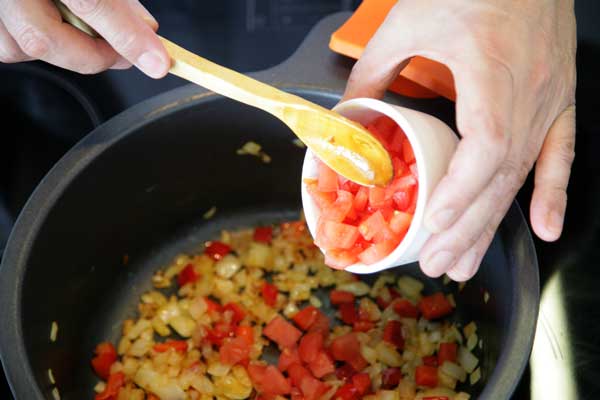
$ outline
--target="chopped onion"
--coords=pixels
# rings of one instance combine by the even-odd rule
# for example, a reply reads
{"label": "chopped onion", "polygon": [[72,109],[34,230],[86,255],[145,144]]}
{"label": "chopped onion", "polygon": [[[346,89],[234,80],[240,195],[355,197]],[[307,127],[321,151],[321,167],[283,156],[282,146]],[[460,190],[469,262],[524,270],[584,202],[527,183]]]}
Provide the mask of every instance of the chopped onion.
{"label": "chopped onion", "polygon": [[474,333],[470,335],[467,340],[466,346],[469,351],[472,351],[477,345],[478,341],[478,337],[476,333]]}
{"label": "chopped onion", "polygon": [[469,373],[473,372],[476,367],[478,363],[478,359],[467,349],[461,346],[458,351],[457,358],[460,365]]}
{"label": "chopped onion", "polygon": [[56,321],[52,321],[51,325],[50,336],[50,341],[52,342],[56,342],[57,338],[58,329],[58,325]]}
{"label": "chopped onion", "polygon": [[457,364],[449,361],[445,361],[440,368],[446,374],[462,382],[464,382],[467,376],[464,368]]}
{"label": "chopped onion", "polygon": [[371,288],[365,282],[359,281],[353,281],[351,282],[345,283],[337,285],[337,289],[353,293],[356,296],[364,296],[368,294]]}
{"label": "chopped onion", "polygon": [[402,276],[398,278],[397,285],[400,292],[403,296],[415,301],[419,300],[421,296],[421,292],[424,288],[424,284],[420,281],[416,279],[409,276]]}
{"label": "chopped onion", "polygon": [[377,344],[375,349],[377,353],[377,357],[379,361],[388,366],[393,367],[401,367],[403,363],[402,357],[393,347],[382,341]]}
{"label": "chopped onion", "polygon": [[479,367],[478,366],[470,375],[470,384],[473,385],[474,385],[480,380],[481,376],[481,371]]}
{"label": "chopped onion", "polygon": [[382,390],[377,393],[378,400],[400,400],[400,396],[398,392],[390,390]]}
{"label": "chopped onion", "polygon": [[242,267],[241,261],[235,256],[230,254],[226,255],[215,264],[215,268],[216,272],[220,277],[225,279],[229,279],[235,275],[238,270]]}

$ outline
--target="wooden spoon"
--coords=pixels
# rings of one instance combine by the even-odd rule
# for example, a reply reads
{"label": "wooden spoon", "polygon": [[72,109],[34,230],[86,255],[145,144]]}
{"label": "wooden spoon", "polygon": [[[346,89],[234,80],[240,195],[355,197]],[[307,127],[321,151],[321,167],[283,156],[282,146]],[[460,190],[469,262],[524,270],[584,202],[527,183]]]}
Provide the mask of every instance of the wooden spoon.
{"label": "wooden spoon", "polygon": [[[389,155],[380,143],[361,125],[351,121],[332,111],[294,95],[285,92],[198,56],[164,38],[160,38],[173,61],[169,72],[175,75],[204,87],[214,92],[268,112],[283,121],[311,151],[336,172],[350,180],[367,186],[385,186],[393,177],[393,168]],[[90,35],[97,36],[93,30],[76,16],[72,14],[68,8],[58,6],[64,20]]]}

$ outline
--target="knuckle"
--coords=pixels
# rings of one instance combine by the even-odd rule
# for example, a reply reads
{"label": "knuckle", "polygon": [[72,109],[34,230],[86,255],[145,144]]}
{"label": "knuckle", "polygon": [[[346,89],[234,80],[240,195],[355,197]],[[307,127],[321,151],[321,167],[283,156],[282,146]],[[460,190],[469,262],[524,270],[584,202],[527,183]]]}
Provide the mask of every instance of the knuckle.
{"label": "knuckle", "polygon": [[529,169],[526,163],[516,161],[511,159],[507,159],[504,163],[500,169],[498,174],[499,178],[503,181],[505,186],[512,191],[517,191],[525,180],[529,172]]}
{"label": "knuckle", "polygon": [[32,26],[26,26],[17,33],[15,38],[21,49],[24,53],[31,57],[39,59],[43,58],[49,52],[49,41],[45,34],[40,30]]}
{"label": "knuckle", "polygon": [[84,17],[89,16],[96,14],[103,4],[103,0],[62,0],[74,13]]}

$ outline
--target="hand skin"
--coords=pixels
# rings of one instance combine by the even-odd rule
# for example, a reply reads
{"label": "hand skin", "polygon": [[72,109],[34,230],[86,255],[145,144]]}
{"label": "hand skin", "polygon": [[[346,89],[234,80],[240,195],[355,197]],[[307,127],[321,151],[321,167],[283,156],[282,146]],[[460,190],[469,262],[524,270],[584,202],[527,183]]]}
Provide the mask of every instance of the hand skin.
{"label": "hand skin", "polygon": [[158,27],[156,20],[137,0],[61,0],[69,9],[96,30],[103,39],[92,38],[70,25],[63,22],[57,9],[51,0],[0,0],[0,62],[11,63],[38,59],[67,69],[85,74],[97,73],[109,69],[124,69],[134,65],[149,76],[155,78],[161,78],[167,74],[170,64],[170,60],[166,51],[155,32]]}
{"label": "hand skin", "polygon": [[420,253],[421,270],[429,276],[438,277],[445,273],[455,281],[466,281],[476,273],[495,232],[528,174],[535,164],[535,185],[530,207],[531,224],[537,236],[546,241],[557,241],[562,231],[567,199],[566,189],[574,156],[575,133],[576,29],[573,0],[400,0],[391,11],[352,70],[343,100],[359,97],[380,98],[412,56],[422,56],[445,64],[453,73],[457,93],[456,112],[457,127],[462,138],[446,174],[436,188],[426,208],[425,223],[433,234]]}

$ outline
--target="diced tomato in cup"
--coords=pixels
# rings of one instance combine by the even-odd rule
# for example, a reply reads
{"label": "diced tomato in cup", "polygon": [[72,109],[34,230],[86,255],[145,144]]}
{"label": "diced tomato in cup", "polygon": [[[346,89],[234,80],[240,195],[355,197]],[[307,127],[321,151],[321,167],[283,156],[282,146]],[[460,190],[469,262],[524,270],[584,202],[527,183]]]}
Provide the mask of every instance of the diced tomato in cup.
{"label": "diced tomato in cup", "polygon": [[389,117],[381,116],[365,127],[380,141],[390,154],[394,171],[394,178],[386,188],[361,186],[342,177],[323,163],[318,164],[318,176],[314,179],[305,179],[305,186],[319,211],[319,218],[315,233],[315,244],[325,252],[325,263],[333,268],[342,269],[359,262],[369,265],[375,263],[388,256],[402,241],[409,229],[415,211],[418,194],[418,176],[414,153],[409,141],[400,127]]}

